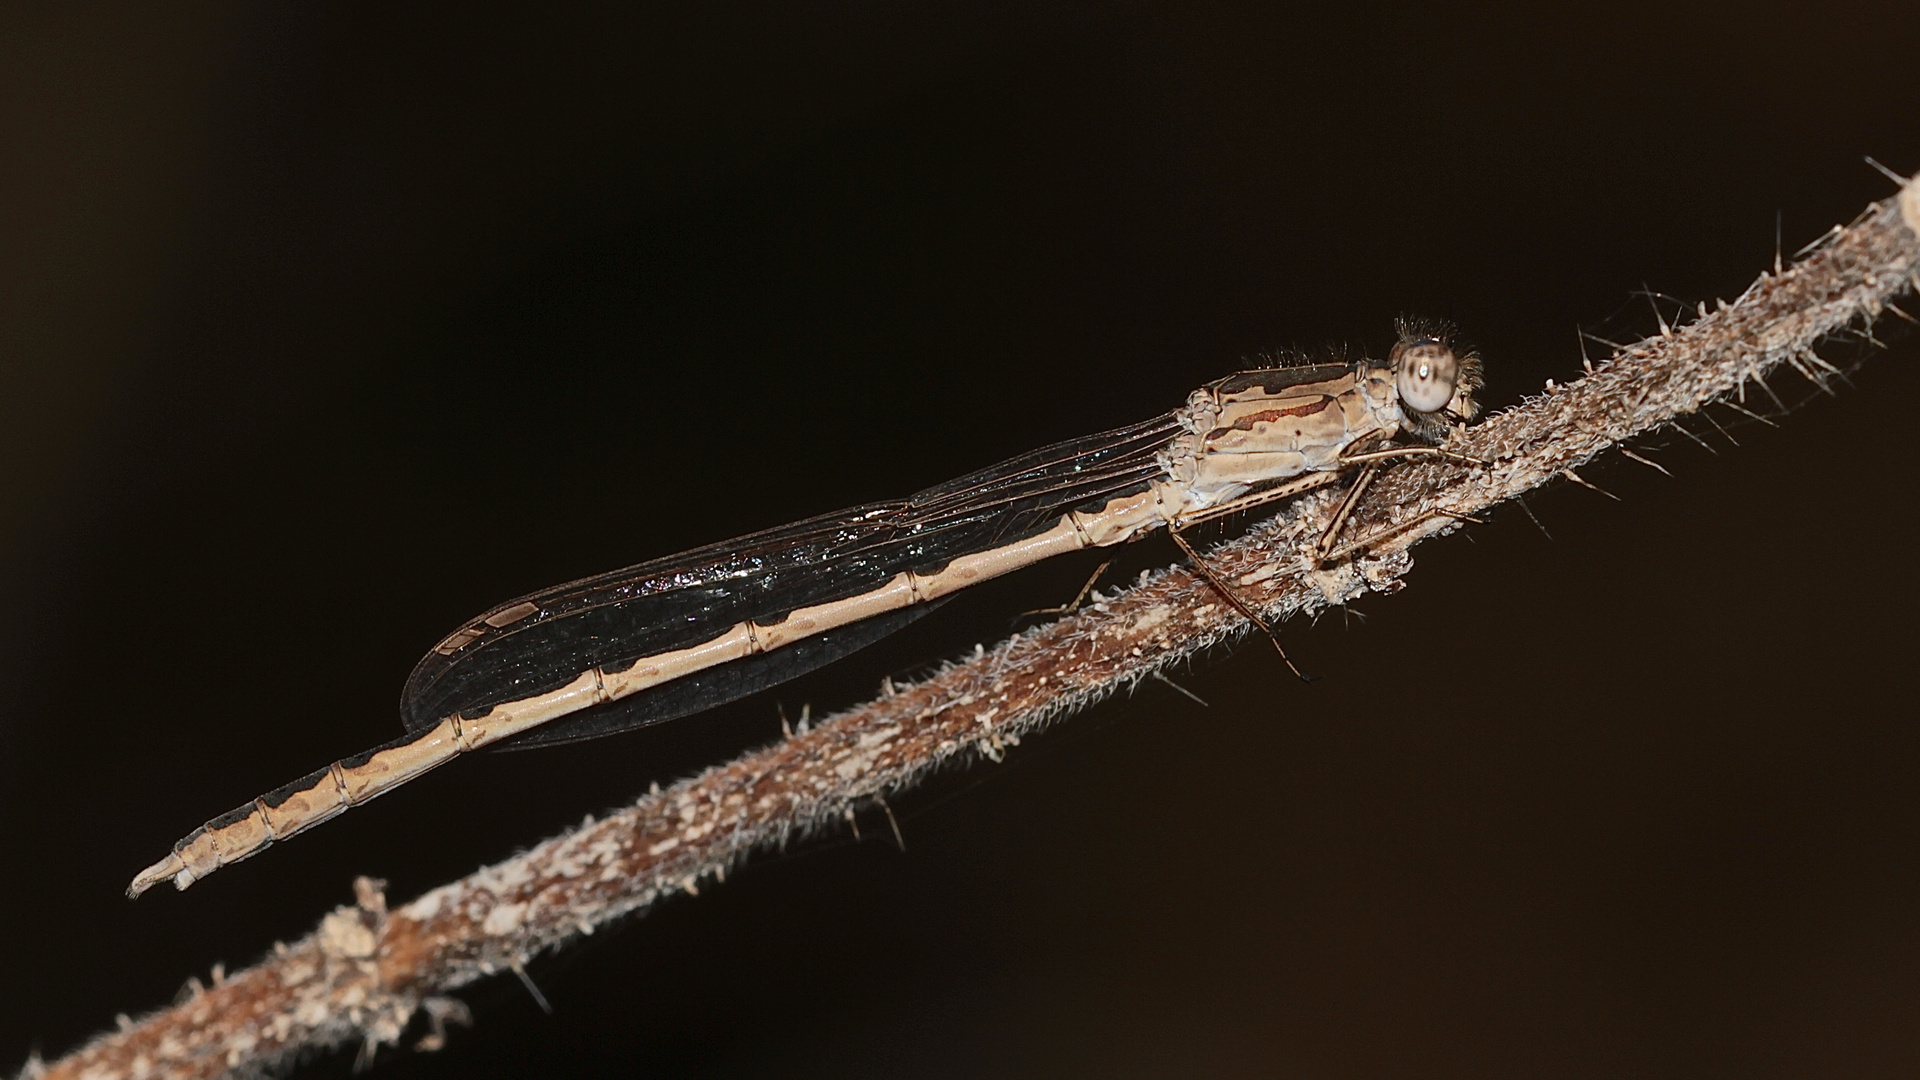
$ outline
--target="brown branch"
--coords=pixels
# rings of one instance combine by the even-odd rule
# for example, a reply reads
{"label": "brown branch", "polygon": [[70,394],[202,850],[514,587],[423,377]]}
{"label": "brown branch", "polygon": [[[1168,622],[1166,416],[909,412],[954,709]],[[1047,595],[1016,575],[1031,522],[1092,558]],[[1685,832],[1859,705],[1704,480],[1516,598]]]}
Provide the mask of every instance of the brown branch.
{"label": "brown branch", "polygon": [[[936,768],[978,753],[992,759],[1057,717],[1132,685],[1203,649],[1245,633],[1248,624],[1189,571],[1176,568],[1151,576],[1134,589],[950,666],[935,676],[637,801],[634,805],[388,911],[375,882],[356,882],[359,903],[328,915],[314,934],[162,1011],[102,1036],[52,1066],[30,1063],[27,1074],[87,1078],[200,1077],[268,1069],[304,1054],[352,1043],[367,1049],[397,1042],[416,1011],[425,1011],[436,1030],[416,1045],[439,1046],[441,1021],[465,1015],[445,993],[559,947],[673,893],[693,893],[755,850],[834,823]],[[1351,561],[1320,571],[1302,554],[1332,510],[1334,494],[1309,495],[1208,558],[1247,600],[1275,616],[1320,610],[1371,591],[1395,592],[1412,563],[1407,549],[1424,537],[1456,528],[1459,520],[1573,471],[1623,439],[1659,428],[1720,398],[1740,399],[1783,363],[1817,379],[1825,365],[1811,351],[1826,337],[1878,316],[1894,296],[1920,283],[1920,182],[1830,236],[1800,264],[1762,277],[1735,303],[1616,353],[1592,373],[1454,436],[1448,449],[1492,462],[1484,469],[1434,461],[1398,466],[1382,476],[1349,533],[1378,539]]]}

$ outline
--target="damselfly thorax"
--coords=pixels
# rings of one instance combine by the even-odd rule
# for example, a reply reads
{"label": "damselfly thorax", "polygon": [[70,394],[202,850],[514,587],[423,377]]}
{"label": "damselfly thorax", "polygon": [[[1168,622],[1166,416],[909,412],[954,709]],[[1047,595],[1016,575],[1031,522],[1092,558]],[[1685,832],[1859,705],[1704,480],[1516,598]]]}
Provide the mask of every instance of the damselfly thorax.
{"label": "damselfly thorax", "polygon": [[[553,588],[502,604],[455,631],[426,654],[408,680],[400,706],[406,734],[393,742],[339,761],[205,823],[132,881],[130,896],[170,879],[180,888],[402,784],[464,752],[511,739],[515,747],[583,740],[686,716],[803,674],[899,629],[957,590],[1069,551],[1116,545],[1164,528],[1172,532],[1334,482],[1355,465],[1435,450],[1451,426],[1472,418],[1481,381],[1477,357],[1456,349],[1444,328],[1402,323],[1400,340],[1386,360],[1279,367],[1240,372],[1195,391],[1183,408],[1144,423],[1050,446],[900,500],[853,508]],[[1216,582],[1226,597],[1257,623],[1259,618]]]}

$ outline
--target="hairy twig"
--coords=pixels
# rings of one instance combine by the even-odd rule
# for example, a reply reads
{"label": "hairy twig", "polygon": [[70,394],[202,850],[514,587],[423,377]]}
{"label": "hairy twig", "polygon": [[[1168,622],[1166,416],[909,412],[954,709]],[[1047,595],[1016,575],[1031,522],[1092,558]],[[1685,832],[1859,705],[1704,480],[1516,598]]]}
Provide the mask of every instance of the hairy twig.
{"label": "hairy twig", "polygon": [[[106,1034],[54,1065],[29,1064],[29,1074],[98,1078],[193,1077],[260,1071],[322,1049],[358,1043],[365,1052],[398,1041],[417,1012],[433,1025],[417,1046],[439,1046],[444,1021],[464,1018],[464,1008],[444,994],[490,974],[521,970],[525,961],[676,893],[693,894],[753,851],[843,820],[938,767],[979,753],[993,759],[1051,720],[1149,677],[1203,649],[1245,633],[1248,623],[1191,571],[1176,568],[1145,577],[1138,587],[947,667],[933,677],[638,800],[633,806],[389,910],[377,882],[357,881],[358,904],[328,914],[314,934],[207,988],[194,983],[188,1000]],[[1764,378],[1785,363],[1820,383],[1831,370],[1812,350],[1828,336],[1876,319],[1896,295],[1920,283],[1920,185],[1909,184],[1897,198],[1872,206],[1853,225],[1831,232],[1800,264],[1762,276],[1735,302],[1627,348],[1580,379],[1452,436],[1447,449],[1488,463],[1484,468],[1430,459],[1385,473],[1346,534],[1373,539],[1324,570],[1305,555],[1332,510],[1335,494],[1310,495],[1208,557],[1245,600],[1276,618],[1400,588],[1413,543],[1560,476],[1582,482],[1575,470],[1624,439],[1665,426],[1717,399],[1771,398]]]}

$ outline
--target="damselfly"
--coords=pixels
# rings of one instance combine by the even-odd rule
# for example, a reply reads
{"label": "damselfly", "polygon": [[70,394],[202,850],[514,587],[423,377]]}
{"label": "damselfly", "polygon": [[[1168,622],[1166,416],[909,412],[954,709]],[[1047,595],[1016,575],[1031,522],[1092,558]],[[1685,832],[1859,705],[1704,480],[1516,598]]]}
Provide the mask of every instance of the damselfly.
{"label": "damselfly", "polygon": [[[1447,454],[1436,447],[1455,423],[1471,419],[1482,374],[1476,355],[1456,348],[1446,327],[1404,321],[1388,360],[1286,366],[1240,372],[1195,391],[1182,408],[1143,423],[1047,447],[897,501],[861,506],[537,592],[487,611],[437,644],[413,670],[401,698],[402,738],[328,766],[203,824],[132,881],[130,896],[170,879],[180,888],[379,795],[469,750],[511,738],[518,747],[589,739],[683,717],[805,673],[897,630],[960,589],[1068,551],[1119,544],[1164,527],[1171,532],[1330,484],[1356,464],[1368,468],[1321,543],[1321,556],[1374,467],[1392,457]],[[1258,623],[1258,617],[1215,581],[1228,600]]]}

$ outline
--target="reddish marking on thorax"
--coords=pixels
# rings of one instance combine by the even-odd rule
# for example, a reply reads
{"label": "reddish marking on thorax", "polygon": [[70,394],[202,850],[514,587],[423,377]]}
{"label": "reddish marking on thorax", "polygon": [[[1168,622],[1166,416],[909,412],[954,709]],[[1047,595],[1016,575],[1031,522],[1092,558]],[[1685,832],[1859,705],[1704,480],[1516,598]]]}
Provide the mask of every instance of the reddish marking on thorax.
{"label": "reddish marking on thorax", "polygon": [[1276,421],[1286,417],[1301,417],[1313,415],[1324,410],[1334,404],[1336,399],[1329,395],[1324,395],[1315,401],[1292,408],[1268,410],[1247,415],[1239,419],[1229,427],[1216,429],[1208,435],[1209,440],[1236,430],[1249,431],[1258,423]]}

